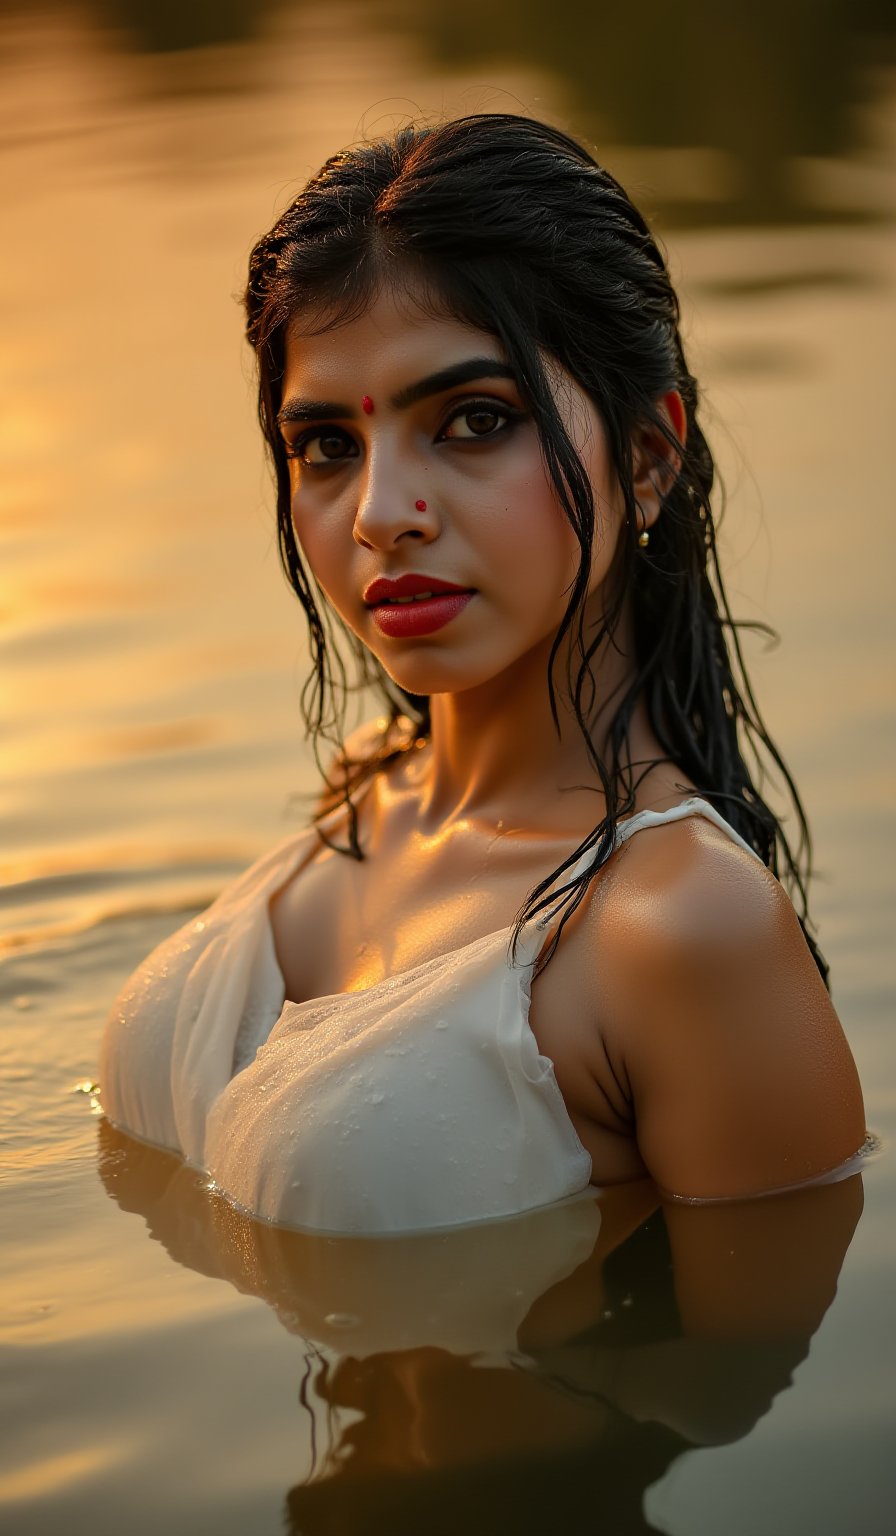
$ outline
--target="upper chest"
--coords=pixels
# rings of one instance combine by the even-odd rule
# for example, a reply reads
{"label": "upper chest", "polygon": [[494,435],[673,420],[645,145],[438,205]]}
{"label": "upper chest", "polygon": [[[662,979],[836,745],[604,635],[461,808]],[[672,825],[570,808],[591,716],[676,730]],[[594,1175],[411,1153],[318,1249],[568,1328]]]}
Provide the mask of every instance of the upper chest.
{"label": "upper chest", "polygon": [[483,937],[512,928],[530,892],[570,852],[567,845],[500,834],[460,825],[428,838],[415,834],[384,840],[360,861],[322,843],[271,903],[271,920],[277,954],[290,998],[299,1001],[321,996],[365,990],[443,956],[457,955]]}
{"label": "upper chest", "polygon": [[[506,966],[507,938],[529,891],[569,853],[569,847],[533,847],[473,837],[415,849],[410,839],[396,858],[355,860],[323,846],[270,904],[274,944],[290,1000],[364,991],[444,956],[447,980],[464,976],[465,952],[486,936],[499,933],[503,940],[490,949],[495,967]],[[630,1117],[604,1039],[602,968],[593,961],[604,871],[594,883],[588,900],[568,922],[550,963],[520,993],[520,1006],[541,1054],[550,1060],[571,1121],[592,1158],[598,1183],[639,1175],[642,1166],[630,1134]]]}

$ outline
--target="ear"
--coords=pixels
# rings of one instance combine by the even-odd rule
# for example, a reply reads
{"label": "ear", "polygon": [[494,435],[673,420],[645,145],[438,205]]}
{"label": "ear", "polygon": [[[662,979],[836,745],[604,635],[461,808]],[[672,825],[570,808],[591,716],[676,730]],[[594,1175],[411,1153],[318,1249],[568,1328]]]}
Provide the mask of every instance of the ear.
{"label": "ear", "polygon": [[674,484],[681,466],[681,454],[686,438],[686,411],[680,392],[674,390],[666,393],[656,403],[657,413],[674,436],[677,447],[654,424],[646,424],[638,428],[633,437],[633,488],[641,519],[640,526],[642,530],[650,527],[658,518],[663,501]]}

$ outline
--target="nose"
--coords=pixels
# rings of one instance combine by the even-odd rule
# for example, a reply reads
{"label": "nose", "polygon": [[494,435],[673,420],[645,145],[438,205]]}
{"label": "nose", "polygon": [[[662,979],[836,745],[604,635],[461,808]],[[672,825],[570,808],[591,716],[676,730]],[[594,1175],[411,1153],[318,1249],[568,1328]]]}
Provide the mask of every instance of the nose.
{"label": "nose", "polygon": [[393,463],[389,465],[384,458],[371,454],[365,478],[361,487],[353,528],[353,537],[361,547],[383,551],[391,550],[401,542],[429,543],[440,534],[440,521],[431,493],[427,494],[426,477],[422,472],[409,473],[407,465]]}

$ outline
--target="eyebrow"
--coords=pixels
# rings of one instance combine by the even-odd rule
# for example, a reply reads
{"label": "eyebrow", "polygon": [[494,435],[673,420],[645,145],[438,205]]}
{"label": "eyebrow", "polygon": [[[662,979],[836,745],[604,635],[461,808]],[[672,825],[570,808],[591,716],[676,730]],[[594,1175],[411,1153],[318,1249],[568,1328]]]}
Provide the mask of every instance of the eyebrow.
{"label": "eyebrow", "polygon": [[[466,360],[440,370],[397,392],[389,401],[393,409],[404,410],[424,399],[477,379],[498,378],[517,383],[516,373],[509,366],[492,357],[479,357]],[[293,397],[284,402],[277,416],[278,423],[310,421],[332,417],[355,419],[358,413],[355,407],[343,403]]]}
{"label": "eyebrow", "polygon": [[392,397],[390,403],[393,408],[399,410],[405,409],[423,399],[480,378],[498,378],[516,382],[516,374],[509,366],[494,358],[480,356],[447,367],[405,388]]}

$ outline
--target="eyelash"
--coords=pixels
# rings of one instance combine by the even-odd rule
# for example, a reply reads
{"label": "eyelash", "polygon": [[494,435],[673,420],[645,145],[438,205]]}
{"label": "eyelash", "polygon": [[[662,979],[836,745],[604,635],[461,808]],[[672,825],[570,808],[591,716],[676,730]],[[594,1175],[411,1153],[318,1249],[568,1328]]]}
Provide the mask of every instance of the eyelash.
{"label": "eyelash", "polygon": [[440,429],[440,435],[458,419],[479,412],[493,415],[504,419],[504,425],[487,434],[477,435],[462,441],[492,441],[504,432],[511,429],[525,418],[523,412],[493,398],[482,397],[466,400],[452,408],[448,416]]}
{"label": "eyelash", "polygon": [[[465,443],[483,442],[490,443],[524,419],[524,413],[502,401],[482,397],[466,400],[452,408],[439,430],[437,441],[461,441]],[[301,433],[292,444],[285,445],[285,455],[288,460],[298,461],[306,470],[323,470],[341,465],[355,455],[347,455],[322,463],[307,463],[302,456],[311,442],[327,436],[340,437],[351,443],[350,433],[339,427],[314,426]],[[478,412],[494,415],[504,421],[491,432],[462,439],[450,439],[442,436],[454,422]]]}
{"label": "eyelash", "polygon": [[285,444],[284,449],[286,459],[301,462],[306,469],[323,469],[343,463],[344,459],[334,459],[327,464],[309,464],[303,462],[303,454],[308,445],[316,439],[326,437],[341,437],[350,442],[349,435],[343,429],[336,427],[323,428],[317,427],[303,432],[296,438],[292,444]]}

